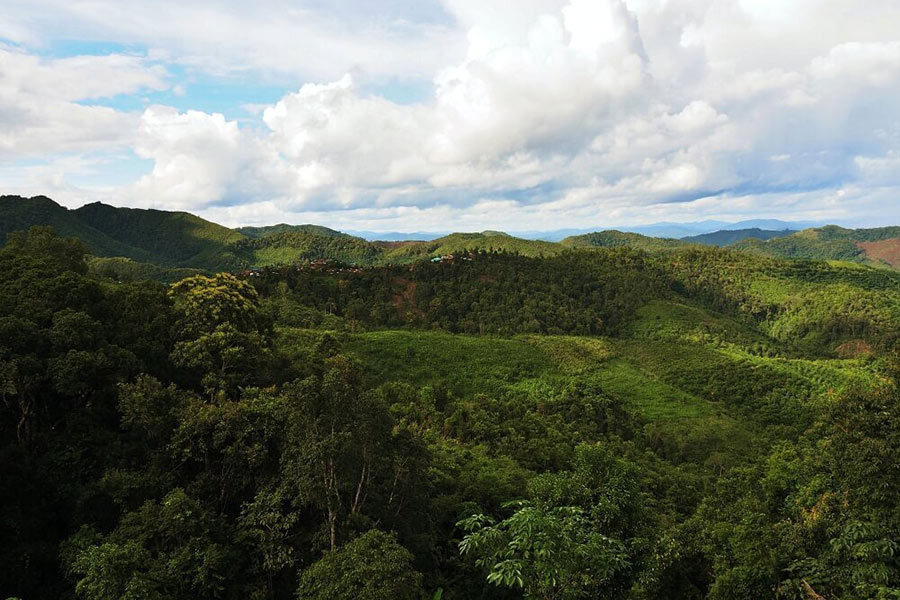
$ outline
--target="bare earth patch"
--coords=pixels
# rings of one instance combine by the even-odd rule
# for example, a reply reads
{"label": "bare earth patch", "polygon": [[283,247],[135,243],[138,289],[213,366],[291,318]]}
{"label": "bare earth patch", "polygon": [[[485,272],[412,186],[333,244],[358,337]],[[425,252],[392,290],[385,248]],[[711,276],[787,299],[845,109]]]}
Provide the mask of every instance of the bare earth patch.
{"label": "bare earth patch", "polygon": [[856,245],[863,250],[870,259],[874,261],[882,261],[895,268],[900,268],[900,238],[892,238],[874,242],[857,242]]}

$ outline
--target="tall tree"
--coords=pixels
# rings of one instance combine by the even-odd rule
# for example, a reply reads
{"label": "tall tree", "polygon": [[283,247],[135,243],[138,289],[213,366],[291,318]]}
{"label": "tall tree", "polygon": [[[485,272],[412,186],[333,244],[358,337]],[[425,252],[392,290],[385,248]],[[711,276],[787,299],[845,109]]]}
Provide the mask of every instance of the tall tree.
{"label": "tall tree", "polygon": [[311,503],[324,513],[329,548],[333,550],[337,544],[338,527],[340,520],[349,515],[357,515],[363,512],[372,484],[383,477],[383,467],[392,464],[388,456],[392,422],[388,408],[373,391],[363,391],[356,370],[341,356],[329,360],[331,367],[321,378],[313,377],[287,386],[285,390],[292,417],[286,458],[283,462],[284,480],[300,501]]}
{"label": "tall tree", "polygon": [[266,359],[271,353],[272,326],[259,307],[259,297],[254,287],[230,274],[220,273],[212,277],[198,275],[182,280],[171,287],[169,293],[174,300],[179,316],[179,338],[174,347],[172,358],[176,365],[190,369],[200,376],[203,389],[213,397],[224,397],[234,393],[239,383],[259,382],[266,367]]}
{"label": "tall tree", "polygon": [[422,598],[421,576],[412,566],[413,556],[399,544],[394,536],[378,530],[371,530],[338,549],[326,553],[323,558],[302,573],[297,595],[299,600],[417,600]]}

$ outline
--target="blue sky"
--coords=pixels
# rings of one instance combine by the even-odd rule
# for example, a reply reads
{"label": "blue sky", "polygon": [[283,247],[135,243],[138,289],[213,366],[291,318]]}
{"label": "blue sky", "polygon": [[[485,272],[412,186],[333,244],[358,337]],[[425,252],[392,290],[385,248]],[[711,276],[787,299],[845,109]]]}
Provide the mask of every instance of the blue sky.
{"label": "blue sky", "polygon": [[900,223],[900,33],[900,2],[885,0],[852,5],[834,0],[759,1],[739,0],[441,0],[220,1],[6,0],[0,28],[0,187],[3,193],[46,194],[73,208],[87,202],[190,211],[229,225],[308,221],[353,230],[543,230],[713,219],[775,218],[873,226]]}

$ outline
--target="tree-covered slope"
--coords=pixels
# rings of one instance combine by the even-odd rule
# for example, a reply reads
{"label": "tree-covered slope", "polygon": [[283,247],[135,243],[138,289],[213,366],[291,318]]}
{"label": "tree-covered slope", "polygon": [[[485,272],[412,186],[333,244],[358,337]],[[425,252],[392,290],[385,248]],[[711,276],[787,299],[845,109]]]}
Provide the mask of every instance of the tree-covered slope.
{"label": "tree-covered slope", "polygon": [[842,260],[895,268],[900,268],[900,227],[890,227],[863,229],[848,229],[831,225],[824,227],[804,230],[788,236],[765,240],[746,239],[731,246],[736,249],[774,257],[801,259],[826,260]]}
{"label": "tree-covered slope", "polygon": [[241,264],[253,267],[309,262],[323,260],[355,265],[372,265],[380,262],[384,254],[384,248],[363,239],[347,235],[325,235],[304,231],[294,231],[268,235],[255,239],[241,240],[230,247]]}
{"label": "tree-covered slope", "polygon": [[353,237],[348,234],[326,227],[312,224],[292,225],[282,223],[277,225],[256,227],[250,226],[236,228],[235,231],[249,238],[254,239],[285,233],[305,233],[328,237]]}
{"label": "tree-covered slope", "polygon": [[72,211],[81,221],[117,240],[127,243],[151,254],[154,262],[168,266],[192,267],[211,269],[226,269],[234,266],[235,262],[229,246],[246,238],[239,233],[186,212],[173,212],[148,209],[118,208],[94,202]]}
{"label": "tree-covered slope", "polygon": [[69,210],[43,195],[30,198],[18,196],[0,196],[0,245],[5,239],[7,234],[16,231],[24,231],[33,226],[52,226],[60,236],[78,238],[87,245],[92,253],[103,256],[121,256],[139,260],[152,260],[152,255],[126,242],[119,241],[79,219],[76,211]]}
{"label": "tree-covered slope", "polygon": [[[250,268],[325,260],[362,266],[412,263],[453,254],[482,251],[515,254],[528,257],[555,256],[572,249],[629,247],[650,252],[669,251],[697,244],[728,245],[733,249],[768,257],[811,260],[837,260],[900,269],[900,227],[853,229],[829,226],[792,233],[754,229],[716,232],[682,239],[658,238],[610,230],[569,237],[558,243],[518,238],[501,232],[455,233],[430,241],[373,242],[321,226],[280,224],[268,227],[249,227],[230,229],[185,212],[121,208],[95,203],[70,211],[42,195],[31,199],[4,195],[0,200],[0,240],[11,231],[24,230],[34,225],[51,225],[62,235],[77,237],[86,243],[93,254],[99,257],[123,257],[136,262],[160,267],[234,271]],[[155,269],[121,263],[117,268],[130,272],[160,273]]]}
{"label": "tree-covered slope", "polygon": [[680,238],[685,242],[719,246],[727,246],[750,238],[754,239],[765,240],[787,236],[796,232],[792,230],[765,230],[757,228],[748,228],[750,229],[730,230],[724,230],[703,234]]}
{"label": "tree-covered slope", "polygon": [[863,265],[775,259],[729,250],[696,245],[657,254],[626,248],[574,251],[543,259],[475,252],[469,261],[416,264],[412,270],[400,264],[355,272],[332,273],[289,268],[264,270],[257,284],[271,294],[273,282],[288,285],[277,306],[289,323],[310,325],[344,317],[365,327],[417,326],[427,329],[440,328],[456,333],[531,333],[585,335],[621,330],[646,301],[683,297],[752,327],[760,336],[784,345],[779,351],[824,356],[838,355],[860,338],[886,347],[900,338],[900,274]]}
{"label": "tree-covered slope", "polygon": [[103,277],[120,259],[88,259],[81,244],[36,228],[11,237],[0,251],[0,434],[0,590],[16,598],[271,600],[585,598],[611,600],[764,598],[869,600],[900,595],[900,392],[895,354],[900,306],[900,273],[848,263],[792,261],[697,245],[655,253],[629,248],[601,248],[542,258],[478,251],[458,260],[352,269],[282,267],[245,275],[191,276],[172,285]]}

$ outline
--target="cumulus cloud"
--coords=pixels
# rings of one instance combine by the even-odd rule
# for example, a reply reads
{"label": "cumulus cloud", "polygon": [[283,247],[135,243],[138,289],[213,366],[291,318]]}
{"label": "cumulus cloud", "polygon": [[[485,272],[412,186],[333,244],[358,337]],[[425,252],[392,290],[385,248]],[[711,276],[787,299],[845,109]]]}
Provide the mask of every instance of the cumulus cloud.
{"label": "cumulus cloud", "polygon": [[124,55],[81,56],[59,59],[43,59],[0,44],[0,159],[40,157],[63,152],[83,152],[128,144],[132,141],[136,130],[137,116],[89,103],[97,99],[146,90],[166,89],[166,70],[158,65],[149,65],[140,57]]}
{"label": "cumulus cloud", "polygon": [[[250,127],[216,114],[153,106],[133,124],[135,152],[155,166],[122,196],[140,204],[198,210],[229,223],[313,219],[356,229],[409,229],[488,226],[528,229],[714,216],[740,218],[755,214],[802,218],[884,218],[878,206],[898,184],[894,173],[900,146],[900,38],[891,24],[900,21],[900,4],[867,3],[848,12],[846,3],[835,0],[801,0],[789,3],[760,0],[495,0],[450,0],[418,21],[350,17],[354,3],[342,2],[348,32],[340,32],[333,16],[302,7],[276,21],[267,2],[256,15],[230,5],[224,11],[205,1],[184,9],[206,20],[217,14],[217,27],[191,37],[163,19],[174,6],[162,1],[158,13],[109,6],[111,22],[137,40],[140,28],[163,34],[162,54],[212,70],[255,69],[302,72],[312,79],[271,105],[252,105],[259,125]],[[73,78],[54,99],[69,111],[88,109],[72,100],[162,84],[166,75],[119,58],[89,66],[121,74],[116,84]],[[364,84],[370,75],[430,77],[432,97],[402,105],[372,93]],[[112,143],[130,115],[95,113],[97,144]],[[305,20],[320,29],[310,39],[332,43],[328,53],[310,49]],[[90,21],[103,2],[77,6],[82,23]],[[200,43],[221,43],[224,53],[215,59],[201,53]],[[76,63],[52,65],[62,72],[79,72]],[[70,116],[46,127],[65,132]],[[60,136],[74,147],[80,143],[77,132]],[[225,42],[215,36],[232,35],[240,40]],[[4,103],[23,111],[24,104]]]}
{"label": "cumulus cloud", "polygon": [[[646,62],[635,18],[622,3],[576,0],[550,13],[537,13],[525,23],[526,30],[497,35],[485,28],[506,22],[505,15],[522,17],[521,7],[511,2],[490,20],[473,24],[470,49],[464,62],[440,70],[434,78],[435,100],[424,104],[399,105],[379,97],[362,94],[349,74],[329,84],[308,84],[264,111],[263,119],[270,132],[262,137],[247,136],[247,143],[220,143],[216,148],[245,147],[260,144],[276,151],[282,166],[293,173],[290,190],[283,190],[297,208],[319,207],[330,202],[339,208],[402,203],[438,196],[442,190],[501,191],[541,185],[558,177],[570,177],[568,164],[593,142],[594,136],[641,101]],[[157,169],[141,183],[162,189],[175,183],[169,175],[195,191],[198,198],[223,197],[234,168],[212,169],[190,164],[187,152],[176,151],[181,169],[174,169],[164,156],[167,146],[164,139],[157,152],[143,151],[141,155],[157,159]],[[225,161],[213,151],[208,162],[219,165]],[[242,135],[232,126],[228,140]],[[190,127],[175,129],[193,137]],[[144,130],[148,138],[154,138],[156,130]],[[144,120],[155,120],[148,110]]]}
{"label": "cumulus cloud", "polygon": [[252,203],[270,195],[273,190],[284,189],[286,183],[278,156],[258,139],[240,131],[236,122],[226,120],[223,115],[191,111],[180,113],[171,107],[151,106],[141,116],[135,151],[142,158],[153,160],[153,171],[139,180],[132,191],[143,205],[195,210],[214,204],[231,204]]}

